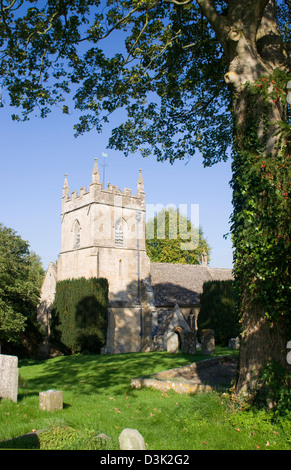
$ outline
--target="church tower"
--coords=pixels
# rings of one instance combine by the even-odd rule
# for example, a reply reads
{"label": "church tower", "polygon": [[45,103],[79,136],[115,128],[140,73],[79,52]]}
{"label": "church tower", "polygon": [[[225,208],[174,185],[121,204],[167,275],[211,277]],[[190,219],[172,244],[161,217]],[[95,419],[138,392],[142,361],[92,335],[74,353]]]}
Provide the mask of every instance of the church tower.
{"label": "church tower", "polygon": [[103,188],[96,158],[92,174],[92,181],[89,185],[89,189],[82,187],[79,192],[73,191],[70,196],[67,175],[64,182],[62,195],[61,234],[61,251],[57,265],[57,281],[73,278],[103,277],[108,279],[109,285],[109,325],[107,339],[107,352],[120,352],[137,351],[141,349],[142,326],[141,297],[142,281],[149,278],[150,272],[150,261],[146,254],[145,243],[145,199],[144,184],[141,169],[139,173],[136,196],[132,194],[131,189],[126,188],[122,191],[116,186],[108,183],[107,189]]}

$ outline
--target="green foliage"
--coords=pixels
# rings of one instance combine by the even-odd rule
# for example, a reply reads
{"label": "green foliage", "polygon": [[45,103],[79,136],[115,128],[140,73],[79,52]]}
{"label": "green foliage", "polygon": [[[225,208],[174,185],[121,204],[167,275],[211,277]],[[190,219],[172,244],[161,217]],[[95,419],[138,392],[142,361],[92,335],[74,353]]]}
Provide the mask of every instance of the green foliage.
{"label": "green foliage", "polygon": [[29,245],[15,231],[0,224],[0,341],[2,344],[3,351],[11,351],[24,353],[26,348],[24,345],[29,337],[31,344],[28,348],[35,342],[40,341],[40,337],[39,329],[36,325],[36,320],[37,306],[39,299],[41,284],[44,272],[38,256],[29,251]]}
{"label": "green foliage", "polygon": [[274,408],[274,415],[277,419],[283,416],[290,420],[291,416],[291,390],[290,386],[291,382],[291,371],[285,369],[282,365],[275,361],[270,361],[266,366],[261,379],[262,380],[259,388],[255,396],[254,402],[258,408],[267,408],[271,407]]}
{"label": "green foliage", "polygon": [[[20,109],[20,113],[12,116],[15,120],[28,119],[33,111],[39,109],[40,116],[46,117],[53,105],[59,105],[65,114],[69,114],[72,103],[81,113],[79,123],[75,126],[77,135],[94,128],[101,133],[103,125],[114,111],[123,108],[127,114],[127,120],[114,129],[109,145],[127,154],[138,151],[146,156],[152,151],[158,160],[170,160],[188,158],[194,155],[197,150],[203,154],[205,166],[228,158],[228,149],[232,144],[231,93],[225,84],[224,77],[228,66],[226,57],[215,33],[206,18],[205,7],[199,1],[187,2],[144,0],[125,1],[73,0],[69,2],[49,0],[45,2],[16,0],[12,2],[4,1],[0,13],[0,81],[3,91],[8,91],[10,103]],[[283,42],[290,42],[290,18],[288,1],[276,0],[277,21]],[[229,8],[227,2],[215,1],[212,8],[224,19],[232,9],[239,11],[239,2]],[[64,102],[70,93],[73,97],[73,101]],[[233,18],[230,14],[228,28],[232,27]],[[5,92],[0,104],[4,105],[6,98]],[[110,50],[107,56],[103,50]],[[108,36],[112,42],[108,45]]]}
{"label": "green foliage", "polygon": [[[72,101],[66,102],[68,94],[72,93],[75,107],[81,112],[80,122],[75,126],[77,135],[94,128],[101,133],[103,125],[114,111],[122,108],[127,114],[127,120],[114,129],[109,146],[123,151],[126,155],[138,150],[145,157],[152,151],[158,160],[184,159],[193,156],[197,150],[201,152],[207,165],[227,159],[227,149],[231,142],[229,105],[230,95],[223,78],[226,71],[226,66],[219,43],[196,1],[182,7],[166,1],[126,1],[74,0],[67,2],[50,0],[44,3],[34,0],[25,2],[17,1],[10,7],[0,9],[0,77],[2,88],[8,91],[11,104],[19,108],[20,112],[12,117],[17,120],[28,119],[32,111],[39,110],[40,117],[46,117],[54,105],[59,105],[65,114],[69,114]],[[111,44],[110,51],[107,56],[102,48],[110,34]]]}
{"label": "green foliage", "polygon": [[59,347],[63,348],[65,352],[71,352],[73,353],[83,351],[96,352],[100,353],[100,348],[105,345],[107,328],[108,283],[106,279],[91,278],[91,279],[80,278],[61,281],[57,282],[55,299],[52,310],[52,343]]}
{"label": "green foliage", "polygon": [[[241,293],[245,293],[246,285],[250,295],[249,299],[256,305],[263,305],[265,314],[271,322],[283,316],[288,324],[290,304],[290,255],[291,251],[290,238],[291,213],[290,184],[291,179],[290,166],[290,141],[286,140],[286,133],[281,133],[280,148],[276,155],[266,154],[258,139],[259,127],[259,121],[255,120],[252,110],[255,104],[265,106],[264,113],[265,117],[264,132],[267,132],[270,125],[268,118],[268,110],[272,101],[280,104],[287,112],[286,95],[286,86],[289,76],[277,70],[273,75],[263,78],[253,85],[249,84],[245,91],[249,111],[245,128],[238,131],[233,161],[233,177],[232,181],[234,210],[232,218],[232,227],[235,250],[235,272],[237,281],[241,284]],[[287,118],[284,128],[290,128]]]}
{"label": "green foliage", "polygon": [[154,262],[194,264],[201,264],[202,253],[206,252],[209,260],[210,248],[205,238],[201,227],[194,227],[189,219],[178,210],[173,208],[168,208],[160,211],[154,218],[149,220],[146,224],[146,248],[149,258]]}
{"label": "green foliage", "polygon": [[103,439],[93,430],[83,429],[81,428],[77,429],[67,425],[64,423],[59,423],[61,424],[54,425],[38,434],[38,441],[39,439],[38,447],[44,450],[101,450],[110,449],[111,438]]}
{"label": "green foliage", "polygon": [[240,328],[236,309],[237,297],[234,281],[228,280],[226,281],[209,281],[204,283],[201,298],[201,306],[198,318],[198,331],[204,329],[210,329],[214,330],[215,339],[216,343],[222,346],[227,346],[229,338],[237,337],[240,333]]}
{"label": "green foliage", "polygon": [[[255,83],[246,85],[243,94],[246,112],[243,125],[237,125],[235,144],[233,155],[233,200],[232,231],[235,250],[234,263],[234,271],[239,293],[238,305],[239,313],[246,344],[252,335],[251,323],[255,318],[257,323],[265,322],[268,333],[258,339],[255,347],[251,347],[247,353],[261,366],[253,390],[254,396],[262,397],[262,393],[272,399],[277,411],[281,410],[291,401],[285,377],[288,372],[288,366],[280,343],[287,343],[291,335],[290,300],[291,281],[290,274],[290,264],[291,242],[290,238],[291,212],[290,183],[291,179],[290,164],[290,108],[287,103],[287,83],[291,75],[276,69],[273,74],[263,77]],[[274,129],[277,123],[277,145],[268,152],[265,143],[270,140],[270,129]],[[262,372],[267,363],[271,363],[275,360],[282,366],[271,369],[267,367],[262,378]],[[273,123],[275,107],[285,121]],[[265,385],[258,390],[262,380]],[[283,365],[284,375],[279,371]],[[246,362],[251,359],[245,356]]]}

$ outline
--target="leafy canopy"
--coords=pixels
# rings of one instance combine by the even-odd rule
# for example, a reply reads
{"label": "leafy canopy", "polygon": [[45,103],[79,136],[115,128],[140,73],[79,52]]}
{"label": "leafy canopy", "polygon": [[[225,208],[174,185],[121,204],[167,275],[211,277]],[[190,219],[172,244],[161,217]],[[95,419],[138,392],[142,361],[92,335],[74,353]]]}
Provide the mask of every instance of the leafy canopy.
{"label": "leafy canopy", "polygon": [[168,209],[164,209],[157,213],[157,215],[146,223],[146,251],[152,262],[180,263],[185,264],[201,264],[202,256],[205,252],[209,260],[210,248],[205,238],[201,227],[195,227],[190,220],[176,209],[169,207]]}
{"label": "leafy canopy", "polygon": [[[196,2],[180,6],[172,2],[152,0],[118,1],[110,0],[103,2],[91,0],[23,1],[1,1],[0,18],[0,82],[3,89],[8,91],[11,104],[20,108],[22,112],[13,115],[14,120],[27,119],[36,108],[44,118],[54,104],[61,105],[64,113],[69,113],[72,103],[66,101],[67,94],[71,93],[75,107],[81,114],[79,123],[75,127],[77,135],[94,128],[99,132],[111,113],[121,108],[127,112],[127,120],[113,130],[109,146],[123,151],[127,155],[138,150],[145,157],[152,151],[158,160],[169,160],[189,158],[198,150],[203,154],[205,165],[227,159],[227,150],[231,142],[229,102],[230,95],[223,78],[226,70],[222,49],[207,21]],[[110,50],[107,58],[104,50]],[[7,99],[4,92],[3,101]]]}

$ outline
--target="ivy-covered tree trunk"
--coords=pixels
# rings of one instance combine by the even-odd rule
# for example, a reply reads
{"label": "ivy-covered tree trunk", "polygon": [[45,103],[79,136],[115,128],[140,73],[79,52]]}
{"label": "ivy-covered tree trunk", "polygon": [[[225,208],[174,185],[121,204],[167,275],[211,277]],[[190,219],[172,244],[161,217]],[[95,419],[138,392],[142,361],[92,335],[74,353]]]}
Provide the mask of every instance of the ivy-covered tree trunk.
{"label": "ivy-covered tree trunk", "polygon": [[[240,308],[242,332],[240,360],[240,372],[237,388],[238,392],[254,392],[261,386],[263,370],[272,363],[287,370],[286,351],[287,342],[291,337],[291,331],[288,327],[288,311],[287,290],[289,274],[290,248],[289,232],[290,226],[290,204],[288,207],[288,193],[290,189],[290,169],[288,141],[280,125],[286,121],[286,84],[287,62],[276,26],[273,1],[257,3],[255,10],[243,13],[244,2],[237,2],[236,14],[241,10],[240,20],[244,18],[244,31],[240,30],[240,21],[234,24],[229,34],[230,48],[233,55],[225,79],[233,89],[233,109],[235,128],[233,159],[233,205],[232,228],[235,253],[235,274],[240,292]],[[260,20],[260,7],[268,3]]]}
{"label": "ivy-covered tree trunk", "polygon": [[290,192],[290,170],[288,138],[284,133],[287,105],[286,97],[287,87],[288,61],[276,23],[275,4],[273,0],[260,0],[256,2],[230,1],[226,20],[216,14],[209,1],[199,1],[214,29],[223,47],[229,66],[225,79],[232,91],[234,128],[233,171],[232,185],[233,189],[233,203],[232,230],[235,253],[235,262],[234,271],[240,295],[240,313],[242,332],[240,355],[240,372],[236,391],[247,393],[256,391],[262,383],[262,374],[266,367],[273,363],[287,371],[286,350],[287,341],[291,339],[291,331],[288,316],[287,286],[290,274],[288,270],[290,259],[290,204],[288,207],[288,192]]}
{"label": "ivy-covered tree trunk", "polygon": [[234,101],[234,108],[236,124],[235,147],[233,157],[233,206],[232,227],[235,252],[235,274],[240,292],[242,339],[240,359],[240,372],[237,391],[255,391],[260,384],[260,378],[265,367],[272,362],[287,368],[286,355],[286,347],[291,331],[288,327],[288,298],[287,294],[289,273],[290,251],[290,208],[288,198],[290,187],[290,165],[287,144],[276,123],[284,121],[284,103],[286,99],[284,86],[278,73],[269,73],[245,85],[242,92],[238,93]]}

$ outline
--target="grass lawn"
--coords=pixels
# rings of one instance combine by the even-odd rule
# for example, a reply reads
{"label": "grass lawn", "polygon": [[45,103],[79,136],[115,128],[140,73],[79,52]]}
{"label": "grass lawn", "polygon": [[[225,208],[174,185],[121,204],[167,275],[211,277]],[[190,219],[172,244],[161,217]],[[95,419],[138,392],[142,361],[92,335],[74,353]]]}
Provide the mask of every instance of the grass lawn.
{"label": "grass lawn", "polygon": [[[18,403],[3,398],[0,402],[0,448],[12,448],[33,447],[43,449],[119,449],[118,436],[125,427],[137,429],[143,436],[148,450],[196,450],[222,449],[226,450],[253,449],[291,449],[291,424],[285,420],[278,424],[272,423],[270,414],[263,411],[251,410],[247,411],[235,410],[227,395],[217,392],[192,395],[181,395],[172,391],[165,393],[152,389],[131,390],[130,385],[131,378],[185,365],[205,358],[200,354],[189,356],[182,354],[172,355],[165,352],[153,352],[149,353],[133,353],[117,355],[77,355],[53,358],[45,361],[27,360],[19,360],[20,374]],[[39,392],[51,389],[63,390],[64,410],[51,412],[39,410]],[[13,439],[34,430],[45,430],[31,439]],[[217,348],[216,355],[229,353],[228,349]],[[14,438],[8,443],[2,441]],[[103,437],[96,437],[103,432]]]}

